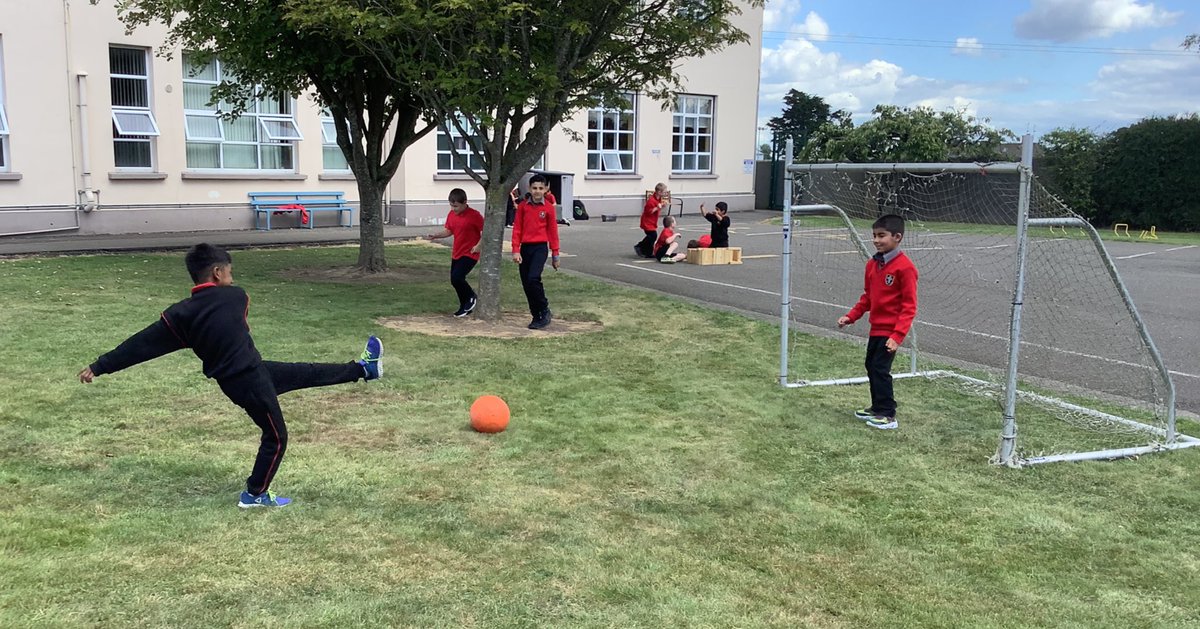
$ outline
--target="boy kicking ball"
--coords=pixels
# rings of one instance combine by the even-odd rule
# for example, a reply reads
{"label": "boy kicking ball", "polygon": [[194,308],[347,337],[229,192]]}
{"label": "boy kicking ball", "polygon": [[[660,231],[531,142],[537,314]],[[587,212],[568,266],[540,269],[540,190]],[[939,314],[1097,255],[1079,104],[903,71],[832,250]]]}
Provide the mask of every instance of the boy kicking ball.
{"label": "boy kicking ball", "polygon": [[228,398],[246,412],[262,432],[258,454],[238,503],[239,508],[282,507],[290,503],[291,499],[276,496],[269,488],[286,450],[288,431],[276,396],[293,390],[381,378],[383,343],[371,335],[359,359],[339,364],[317,363],[290,363],[263,361],[252,340],[246,318],[250,301],[245,291],[233,285],[232,262],[230,255],[218,247],[199,243],[186,254],[185,263],[194,284],[190,297],[167,308],[154,323],[132,336],[79,372],[78,377],[82,383],[91,383],[95,377],[116,372],[184,348],[190,348],[201,360],[204,375],[215,380]]}

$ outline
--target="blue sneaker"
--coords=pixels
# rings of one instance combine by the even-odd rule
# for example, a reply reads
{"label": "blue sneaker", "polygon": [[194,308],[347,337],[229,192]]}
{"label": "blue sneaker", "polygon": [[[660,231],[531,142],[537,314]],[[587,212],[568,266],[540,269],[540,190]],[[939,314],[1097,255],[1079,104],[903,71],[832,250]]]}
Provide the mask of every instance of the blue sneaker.
{"label": "blue sneaker", "polygon": [[363,367],[364,373],[364,379],[368,381],[381,378],[383,371],[382,360],[383,348],[382,343],[376,336],[372,335],[368,339],[358,362]]}
{"label": "blue sneaker", "polygon": [[238,507],[244,509],[266,507],[283,507],[287,505],[291,502],[291,498],[281,497],[277,497],[273,492],[267,491],[257,495],[252,494],[244,490],[241,494]]}
{"label": "blue sneaker", "polygon": [[886,430],[898,429],[898,423],[895,418],[877,415],[866,420],[866,425],[877,429]]}

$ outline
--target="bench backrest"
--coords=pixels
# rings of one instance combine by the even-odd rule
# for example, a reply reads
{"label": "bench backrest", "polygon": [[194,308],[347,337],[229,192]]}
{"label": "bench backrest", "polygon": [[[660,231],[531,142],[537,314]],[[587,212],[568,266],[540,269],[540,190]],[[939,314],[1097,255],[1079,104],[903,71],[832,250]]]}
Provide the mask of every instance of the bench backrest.
{"label": "bench backrest", "polygon": [[249,202],[253,207],[268,207],[291,204],[310,205],[331,205],[342,206],[347,204],[342,191],[309,191],[307,192],[248,192]]}

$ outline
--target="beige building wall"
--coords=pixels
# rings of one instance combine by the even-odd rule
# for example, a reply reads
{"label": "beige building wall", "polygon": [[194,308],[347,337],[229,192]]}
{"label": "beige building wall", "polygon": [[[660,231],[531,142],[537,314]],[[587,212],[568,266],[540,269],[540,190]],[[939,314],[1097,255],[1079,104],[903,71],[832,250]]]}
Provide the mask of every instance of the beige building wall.
{"label": "beige building wall", "polygon": [[[345,171],[324,170],[321,125],[318,109],[306,95],[296,100],[293,117],[303,140],[295,143],[293,168],[286,171],[215,171],[188,167],[185,146],[183,63],[177,51],[169,59],[157,54],[166,37],[166,27],[147,27],[127,35],[111,1],[95,5],[85,0],[0,0],[0,92],[9,126],[4,164],[0,169],[0,235],[58,230],[98,233],[154,232],[253,228],[246,192],[340,190],[352,201],[358,198],[352,177]],[[586,142],[572,142],[560,129],[552,132],[545,168],[575,173],[575,196],[588,204],[588,213],[638,213],[643,192],[662,180],[692,208],[700,201],[726,200],[735,209],[753,207],[753,175],[744,171],[743,160],[753,159],[762,9],[748,9],[738,23],[753,41],[683,65],[687,93],[715,97],[713,173],[699,176],[671,174],[671,111],[661,112],[661,104],[639,95],[636,138],[636,173],[616,176],[587,174]],[[117,168],[114,155],[109,50],[112,45],[149,50],[149,106],[161,134],[152,141],[152,168]],[[403,163],[386,194],[392,224],[433,224],[445,218],[447,193],[454,187],[464,187],[474,202],[482,206],[482,190],[462,175],[437,175],[437,136],[433,133],[408,149]],[[580,112],[566,125],[586,137],[588,112]],[[321,213],[318,225],[334,224],[333,216]]]}

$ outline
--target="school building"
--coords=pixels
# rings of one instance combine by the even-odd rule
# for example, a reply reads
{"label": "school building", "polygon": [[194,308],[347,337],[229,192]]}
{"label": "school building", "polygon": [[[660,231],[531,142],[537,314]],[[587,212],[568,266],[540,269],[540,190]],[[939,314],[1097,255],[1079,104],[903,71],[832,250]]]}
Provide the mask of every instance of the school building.
{"label": "school building", "polygon": [[[222,121],[208,103],[210,90],[225,77],[219,61],[201,66],[184,50],[167,57],[158,54],[168,32],[165,27],[142,28],[127,35],[111,0],[94,5],[86,0],[0,0],[0,236],[61,231],[94,234],[250,229],[255,225],[247,193],[344,191],[347,199],[358,199],[354,179],[334,141],[333,124],[308,96],[259,101],[237,121]],[[595,220],[602,214],[639,214],[645,191],[663,181],[690,213],[699,202],[728,201],[731,210],[753,209],[756,123],[763,9],[746,6],[736,25],[750,35],[750,42],[681,65],[685,88],[668,107],[631,89],[628,101],[580,112],[563,125],[583,139],[574,142],[563,129],[554,129],[540,168],[572,174],[574,194]],[[394,225],[438,224],[445,217],[447,193],[456,186],[466,189],[472,202],[482,209],[482,189],[461,170],[462,160],[451,155],[450,143],[465,144],[457,132],[443,129],[411,145],[385,194],[385,220]],[[318,226],[336,224],[332,212],[318,216]]]}

